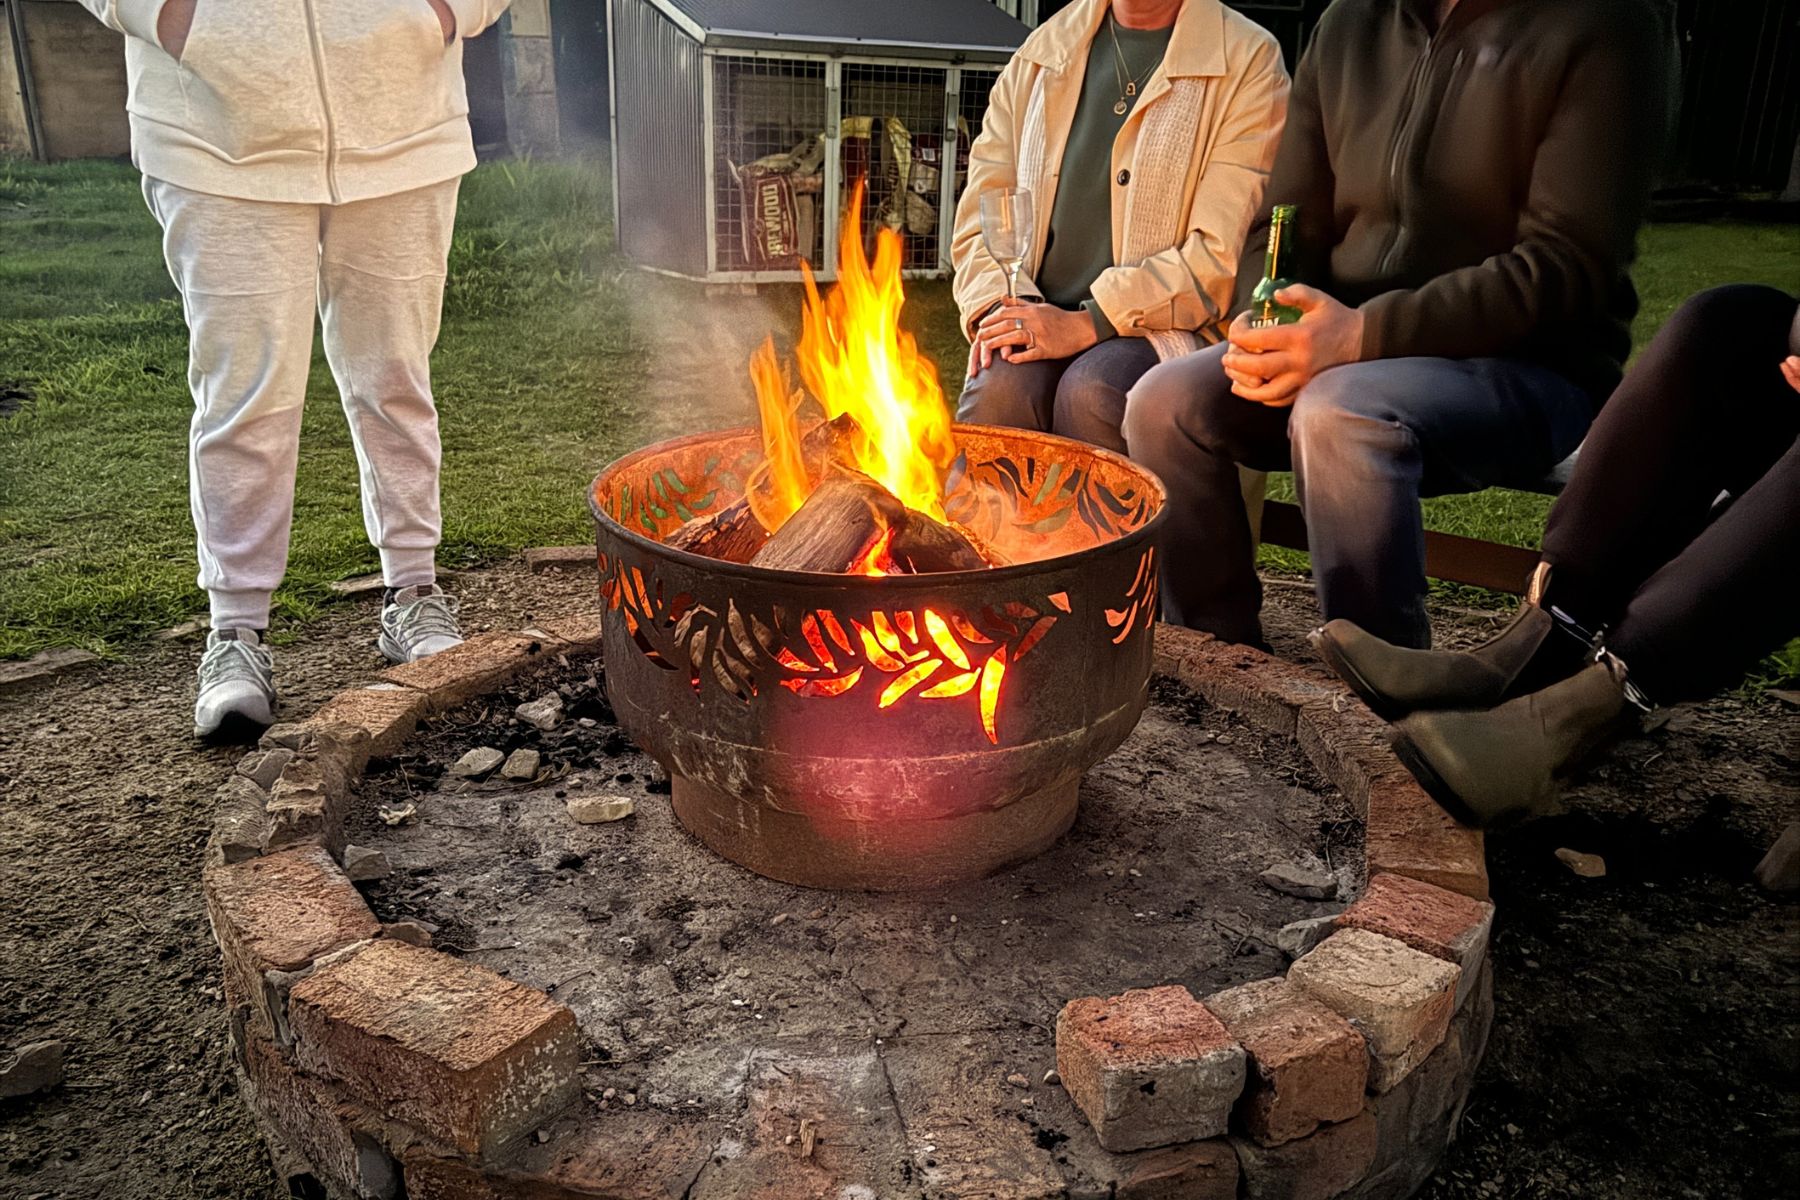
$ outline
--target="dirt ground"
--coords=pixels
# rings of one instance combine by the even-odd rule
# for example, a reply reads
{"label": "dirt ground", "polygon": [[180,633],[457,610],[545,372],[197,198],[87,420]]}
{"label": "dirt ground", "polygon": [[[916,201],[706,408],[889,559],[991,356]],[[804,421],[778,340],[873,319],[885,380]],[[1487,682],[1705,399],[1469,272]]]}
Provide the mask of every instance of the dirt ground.
{"label": "dirt ground", "polygon": [[[1496,902],[1496,1020],[1460,1141],[1425,1194],[1435,1200],[1499,1197],[1701,1198],[1777,1196],[1800,1174],[1800,905],[1764,898],[1747,879],[1750,865],[1800,805],[1800,720],[1775,700],[1728,701],[1677,713],[1659,730],[1616,746],[1574,791],[1574,814],[1490,843]],[[69,1200],[210,1197],[256,1200],[277,1195],[262,1149],[231,1081],[216,956],[199,897],[198,868],[213,793],[236,752],[196,749],[186,734],[196,645],[174,641],[32,690],[0,694],[0,1047],[52,1036],[68,1043],[68,1082],[47,1096],[0,1102],[0,1197]],[[277,652],[286,704],[300,714],[375,667],[373,599],[348,601]],[[512,564],[455,579],[469,628],[514,627],[591,602],[589,579],[527,576]],[[1309,591],[1293,583],[1270,588],[1271,635],[1281,653],[1311,659],[1301,636],[1312,619]],[[1563,845],[1606,856],[1605,878],[1577,879],[1552,854]],[[1437,612],[1444,641],[1479,637],[1494,615]]]}

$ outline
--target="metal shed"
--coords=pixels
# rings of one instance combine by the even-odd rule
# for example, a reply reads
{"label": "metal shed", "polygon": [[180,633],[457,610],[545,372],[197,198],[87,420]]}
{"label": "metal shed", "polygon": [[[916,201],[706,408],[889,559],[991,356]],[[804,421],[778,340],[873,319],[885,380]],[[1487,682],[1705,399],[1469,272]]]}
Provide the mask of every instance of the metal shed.
{"label": "metal shed", "polygon": [[856,182],[865,186],[864,235],[884,224],[903,233],[908,275],[944,275],[950,271],[948,227],[991,85],[1029,30],[987,0],[608,0],[615,226],[621,250],[646,269],[723,283],[795,281],[803,261],[821,278],[833,277],[841,215]]}

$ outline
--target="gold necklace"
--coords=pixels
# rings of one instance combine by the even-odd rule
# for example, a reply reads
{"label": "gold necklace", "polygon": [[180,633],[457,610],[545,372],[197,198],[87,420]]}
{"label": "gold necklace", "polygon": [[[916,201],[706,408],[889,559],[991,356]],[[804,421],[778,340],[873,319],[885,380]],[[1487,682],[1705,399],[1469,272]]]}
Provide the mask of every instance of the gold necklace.
{"label": "gold necklace", "polygon": [[1120,88],[1120,97],[1113,107],[1115,115],[1124,116],[1131,108],[1131,99],[1137,95],[1137,84],[1141,78],[1155,69],[1155,63],[1135,76],[1131,75],[1116,32],[1116,22],[1109,7],[1107,15],[1108,28],[1115,51],[1115,72]]}

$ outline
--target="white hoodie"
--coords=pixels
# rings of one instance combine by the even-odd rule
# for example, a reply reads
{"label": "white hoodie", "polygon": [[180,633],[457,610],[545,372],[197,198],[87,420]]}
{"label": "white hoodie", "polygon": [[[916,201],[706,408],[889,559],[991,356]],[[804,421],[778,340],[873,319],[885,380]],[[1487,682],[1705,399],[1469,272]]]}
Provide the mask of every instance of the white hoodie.
{"label": "white hoodie", "polygon": [[125,34],[133,161],[144,174],[191,190],[242,199],[305,203],[338,203],[384,196],[442,181],[467,172],[475,163],[462,68],[461,39],[475,36],[495,21],[511,0],[445,0],[456,19],[457,37],[446,47],[441,23],[427,0],[199,0],[180,61],[163,50],[157,39],[158,17],[167,0],[81,0],[104,24]]}

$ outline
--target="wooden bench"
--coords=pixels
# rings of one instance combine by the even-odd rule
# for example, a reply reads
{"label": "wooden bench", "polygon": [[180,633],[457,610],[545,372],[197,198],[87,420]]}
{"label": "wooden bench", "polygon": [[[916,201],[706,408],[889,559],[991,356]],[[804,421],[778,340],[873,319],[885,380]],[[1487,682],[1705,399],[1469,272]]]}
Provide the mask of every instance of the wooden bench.
{"label": "wooden bench", "polygon": [[[1431,577],[1517,595],[1522,593],[1539,560],[1538,551],[1429,530],[1425,532],[1426,574]],[[1308,550],[1304,518],[1297,504],[1268,500],[1263,509],[1261,536],[1264,543],[1301,551]],[[1554,468],[1543,480],[1523,490],[1556,497],[1567,484],[1579,450]]]}

